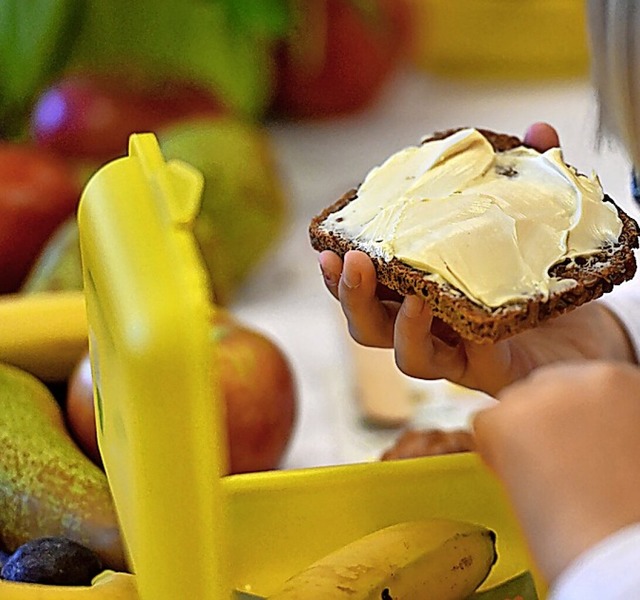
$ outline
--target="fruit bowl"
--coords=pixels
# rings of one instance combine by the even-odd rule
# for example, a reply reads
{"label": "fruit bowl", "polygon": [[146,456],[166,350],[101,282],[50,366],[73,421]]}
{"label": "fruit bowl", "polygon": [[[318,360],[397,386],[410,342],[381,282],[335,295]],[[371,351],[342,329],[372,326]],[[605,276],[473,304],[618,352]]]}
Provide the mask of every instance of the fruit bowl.
{"label": "fruit bowl", "polygon": [[415,62],[420,68],[443,75],[483,79],[534,79],[538,78],[582,76],[588,72],[588,53],[585,3],[580,0],[520,0],[516,2],[504,0],[412,0],[416,16],[417,28],[414,51]]}
{"label": "fruit bowl", "polygon": [[[56,294],[9,298],[0,308],[0,320],[13,323],[0,329],[0,359],[44,377],[51,374],[47,357],[58,371],[75,362],[62,356],[80,355],[89,340],[94,378],[100,448],[136,582],[110,586],[75,588],[73,594],[125,600],[231,597],[231,589],[268,596],[290,577],[320,557],[364,535],[391,524],[421,519],[446,518],[483,524],[496,532],[498,558],[484,586],[494,585],[524,570],[532,570],[541,593],[545,583],[537,577],[516,521],[498,482],[473,453],[415,459],[222,476],[225,447],[211,370],[209,320],[211,305],[203,268],[187,225],[194,215],[201,182],[196,172],[180,162],[164,163],[152,134],[133,137],[129,157],[109,164],[89,182],[79,210],[85,293],[61,297]],[[60,597],[62,588],[34,586],[34,598]]]}

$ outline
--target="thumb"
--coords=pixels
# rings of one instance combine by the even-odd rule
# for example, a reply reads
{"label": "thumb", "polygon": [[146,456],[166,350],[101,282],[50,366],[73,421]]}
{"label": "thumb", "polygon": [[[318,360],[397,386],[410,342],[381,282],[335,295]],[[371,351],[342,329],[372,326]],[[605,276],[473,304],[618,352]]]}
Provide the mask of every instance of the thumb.
{"label": "thumb", "polygon": [[553,147],[557,147],[560,145],[558,133],[551,125],[543,122],[538,122],[531,125],[527,130],[524,137],[524,141],[525,145],[529,146],[541,152],[543,152]]}

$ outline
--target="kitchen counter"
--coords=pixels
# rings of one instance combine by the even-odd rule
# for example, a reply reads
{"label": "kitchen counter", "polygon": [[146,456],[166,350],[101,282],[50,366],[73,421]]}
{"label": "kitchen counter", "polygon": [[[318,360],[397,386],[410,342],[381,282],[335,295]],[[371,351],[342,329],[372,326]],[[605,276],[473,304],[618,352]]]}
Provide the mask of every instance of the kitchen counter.
{"label": "kitchen counter", "polygon": [[[627,202],[630,165],[618,146],[608,143],[597,146],[597,104],[589,82],[582,79],[571,81],[497,83],[444,80],[421,73],[405,72],[399,74],[374,106],[357,116],[315,123],[275,123],[270,125],[275,150],[291,200],[291,215],[287,234],[244,289],[233,309],[240,317],[271,336],[289,356],[297,379],[300,411],[296,432],[283,466],[289,468],[336,464],[373,459],[400,434],[398,429],[366,427],[356,407],[354,371],[340,307],[325,289],[314,252],[308,243],[307,228],[310,218],[360,181],[369,169],[403,146],[414,144],[431,132],[459,126],[474,126],[520,135],[534,121],[547,121],[557,126],[567,162],[584,172],[596,171],[609,195]],[[471,393],[440,382],[428,383],[406,379],[417,401],[413,421],[417,425],[435,424],[445,427],[466,426],[473,411],[493,401],[479,394]]]}

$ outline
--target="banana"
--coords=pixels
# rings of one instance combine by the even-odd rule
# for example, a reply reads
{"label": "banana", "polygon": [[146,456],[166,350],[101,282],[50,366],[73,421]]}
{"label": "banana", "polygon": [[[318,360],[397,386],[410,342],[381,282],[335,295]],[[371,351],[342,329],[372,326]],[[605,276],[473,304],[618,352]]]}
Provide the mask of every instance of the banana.
{"label": "banana", "polygon": [[0,580],[0,599],[5,600],[128,600],[139,600],[134,576],[128,573],[109,571],[105,571],[94,579],[91,586],[60,586],[23,583]]}
{"label": "banana", "polygon": [[83,292],[42,292],[40,293],[6,295],[0,299],[0,361],[22,368],[45,382],[66,380],[87,348],[87,323]]}
{"label": "banana", "polygon": [[[462,600],[469,597],[486,578],[496,560],[495,534],[483,526],[451,520],[435,519],[400,523],[374,532],[347,545],[321,559],[287,581],[281,590],[270,596],[267,600],[326,600],[347,598],[354,600]],[[19,583],[0,580],[0,599],[6,600],[139,600],[134,575],[121,572],[105,571],[94,579],[91,586],[55,586]],[[261,598],[235,590],[233,598]]]}
{"label": "banana", "polygon": [[494,532],[480,525],[444,519],[434,519],[401,523],[378,530],[343,547],[316,562],[288,580],[269,600],[312,600],[316,598],[326,600],[347,598],[351,600],[454,600],[467,598],[485,580],[497,558]]}

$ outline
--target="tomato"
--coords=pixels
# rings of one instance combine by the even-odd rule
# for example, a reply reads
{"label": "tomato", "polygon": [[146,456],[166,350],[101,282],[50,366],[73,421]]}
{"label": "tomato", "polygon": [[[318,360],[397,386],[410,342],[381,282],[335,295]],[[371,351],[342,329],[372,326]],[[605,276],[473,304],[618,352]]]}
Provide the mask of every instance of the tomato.
{"label": "tomato", "polygon": [[407,0],[379,0],[371,2],[367,11],[356,0],[325,0],[315,3],[299,2],[298,9],[300,20],[296,33],[276,49],[277,79],[273,109],[277,114],[293,118],[326,117],[354,112],[368,105],[376,96],[404,57],[412,35],[411,12]]}
{"label": "tomato", "polygon": [[187,117],[222,114],[225,110],[223,104],[209,91],[185,81],[142,82],[139,78],[120,75],[77,74],[63,79],[46,90],[37,101],[32,113],[31,126],[32,137],[39,146],[50,148],[63,155],[86,159],[108,160],[126,154],[129,135],[134,132],[156,131],[168,123]]}
{"label": "tomato", "polygon": [[80,196],[81,186],[72,167],[56,156],[28,145],[21,145],[8,142],[0,142],[0,294],[17,291],[46,242],[57,227],[75,212]]}

